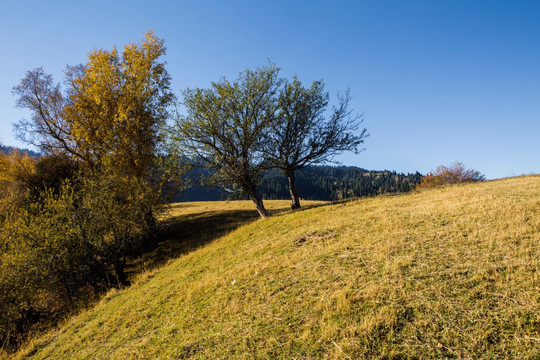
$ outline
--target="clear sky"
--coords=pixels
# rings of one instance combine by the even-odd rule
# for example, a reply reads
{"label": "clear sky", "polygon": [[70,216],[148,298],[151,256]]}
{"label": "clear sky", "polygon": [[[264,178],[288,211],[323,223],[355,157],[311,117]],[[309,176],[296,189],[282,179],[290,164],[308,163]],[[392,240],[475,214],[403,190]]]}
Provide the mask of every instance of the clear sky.
{"label": "clear sky", "polygon": [[371,134],[365,144],[366,150],[358,155],[348,154],[340,157],[341,163],[365,168],[427,173],[438,165],[459,161],[482,172],[490,179],[540,172],[540,1],[458,1],[454,0],[404,1],[157,1],[35,1],[0,1],[0,140],[4,145],[26,146],[14,139],[11,124],[29,115],[15,107],[15,98],[10,91],[29,70],[41,65],[61,83],[65,66],[86,62],[87,53],[96,48],[122,47],[129,42],[138,42],[149,28],[166,42],[168,70],[173,78],[173,89],[177,92],[187,87],[206,87],[223,76],[232,79],[243,69],[267,64],[267,58],[282,68],[282,75],[289,77],[296,73],[306,85],[323,78],[333,99],[339,90],[350,87],[354,98],[352,105],[356,112],[365,114],[364,125]]}

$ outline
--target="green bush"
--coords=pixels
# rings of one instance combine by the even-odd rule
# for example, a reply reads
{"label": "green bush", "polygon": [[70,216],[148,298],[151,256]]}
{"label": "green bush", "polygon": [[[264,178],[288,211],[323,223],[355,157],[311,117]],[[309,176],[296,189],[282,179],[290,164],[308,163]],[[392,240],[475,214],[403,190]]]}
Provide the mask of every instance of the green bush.
{"label": "green bush", "polygon": [[19,337],[43,315],[62,316],[79,307],[81,303],[112,287],[119,287],[126,283],[124,268],[128,257],[141,251],[155,240],[156,226],[154,211],[160,200],[160,194],[138,177],[106,174],[80,177],[76,186],[67,181],[56,189],[48,188],[41,192],[39,197],[21,206],[10,222],[4,222],[0,232],[0,246],[3,250],[0,254],[0,341],[16,345]]}
{"label": "green bush", "polygon": [[4,250],[0,256],[2,277],[0,281],[0,303],[4,305],[0,309],[0,334],[4,340],[11,341],[35,321],[36,313],[49,313],[52,309],[65,311],[68,307],[73,306],[78,290],[84,282],[87,270],[82,261],[84,254],[80,245],[81,239],[80,232],[74,222],[73,194],[66,185],[60,196],[53,197],[50,192],[43,195],[41,204],[33,203],[21,209],[13,220],[5,223],[0,236],[0,244]]}

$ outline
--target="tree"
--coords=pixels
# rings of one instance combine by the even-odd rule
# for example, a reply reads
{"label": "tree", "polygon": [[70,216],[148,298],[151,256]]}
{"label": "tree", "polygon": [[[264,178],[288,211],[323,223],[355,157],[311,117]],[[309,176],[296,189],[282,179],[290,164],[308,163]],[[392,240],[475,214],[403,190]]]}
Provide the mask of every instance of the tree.
{"label": "tree", "polygon": [[[79,184],[74,195],[76,202],[88,216],[97,212],[102,204],[110,203],[107,208],[107,223],[96,232],[106,236],[110,253],[99,257],[115,264],[116,275],[122,278],[123,260],[128,250],[141,243],[140,238],[152,239],[156,229],[155,210],[160,206],[162,185],[165,180],[156,169],[160,159],[156,154],[160,141],[159,132],[168,116],[168,108],[174,99],[170,86],[170,77],[160,59],[165,53],[165,43],[149,31],[140,43],[126,45],[122,53],[116,50],[96,50],[90,53],[86,65],[68,66],[65,75],[66,90],[62,91],[59,84],[54,84],[52,77],[39,68],[27,73],[25,78],[13,90],[18,97],[17,106],[29,109],[32,114],[32,119],[19,122],[16,127],[19,137],[39,147],[45,154],[58,156],[63,155],[75,160],[74,168],[80,173],[75,177],[68,174],[71,181]],[[143,222],[139,226],[131,227],[135,231],[121,232],[114,230],[124,224]],[[84,199],[102,199],[101,203]],[[52,160],[47,165],[53,165],[58,161]]]}
{"label": "tree", "polygon": [[289,188],[292,201],[291,209],[300,209],[300,203],[295,184],[295,172],[310,165],[325,163],[332,160],[334,156],[344,151],[351,151],[358,152],[358,146],[363,143],[368,135],[365,128],[361,130],[359,134],[355,134],[363,120],[361,116],[352,116],[352,110],[349,109],[350,95],[348,90],[342,95],[338,95],[338,104],[332,110],[328,119],[325,118],[330,96],[324,90],[324,84],[321,80],[313,82],[310,88],[305,88],[295,76],[292,82],[284,84],[280,92],[277,116],[271,124],[272,129],[266,139],[264,149],[265,156],[272,165],[282,171],[289,181]]}
{"label": "tree", "polygon": [[183,92],[187,116],[178,118],[174,132],[182,147],[194,158],[199,159],[209,167],[216,170],[214,182],[240,187],[254,203],[261,217],[270,216],[256,188],[262,174],[268,165],[261,151],[261,140],[268,135],[269,126],[274,119],[277,104],[276,97],[281,81],[278,77],[279,68],[272,64],[268,66],[242,72],[237,80],[230,82],[224,78],[208,89],[194,88]]}
{"label": "tree", "polygon": [[[32,120],[23,120],[16,125],[18,136],[29,143],[36,145],[46,154],[68,154],[79,161],[86,176],[105,174],[109,177],[113,173],[120,177],[130,178],[137,183],[142,179],[156,191],[160,191],[161,182],[153,176],[156,160],[156,150],[160,140],[158,133],[168,116],[168,108],[174,99],[170,86],[170,77],[165,68],[165,64],[158,59],[165,54],[164,42],[149,31],[140,44],[128,44],[121,53],[114,48],[110,51],[99,49],[90,53],[88,62],[84,65],[68,66],[65,75],[66,92],[62,92],[59,84],[54,84],[52,77],[39,68],[28,72],[23,80],[13,90],[18,97],[17,106],[31,110]],[[149,222],[154,221],[151,209],[147,209]]]}
{"label": "tree", "polygon": [[92,294],[126,283],[125,266],[127,257],[139,253],[155,236],[155,213],[162,203],[160,158],[157,154],[161,140],[158,133],[168,116],[168,107],[175,98],[169,88],[170,78],[160,58],[165,52],[164,43],[150,32],[140,43],[127,45],[122,52],[102,50],[92,51],[86,64],[66,68],[65,91],[41,68],[30,71],[13,91],[18,96],[17,105],[31,111],[32,117],[17,124],[18,135],[30,143],[38,146],[46,156],[37,160],[17,154],[10,156],[0,155],[0,309],[0,343],[15,343],[21,334],[45,313],[55,319],[69,311],[78,302],[90,298]]}
{"label": "tree", "polygon": [[145,176],[153,164],[159,129],[163,124],[168,115],[167,108],[175,98],[169,88],[170,78],[164,66],[158,59],[165,54],[164,42],[149,31],[140,44],[128,44],[121,55],[115,48],[110,51],[100,49],[90,53],[88,62],[84,65],[68,66],[65,73],[67,90],[63,93],[59,84],[55,84],[51,75],[46,74],[42,68],[29,71],[19,85],[12,90],[18,96],[17,105],[32,112],[31,120],[21,120],[15,127],[19,138],[38,147],[46,154],[68,153],[93,168],[107,166],[113,169],[140,177]]}

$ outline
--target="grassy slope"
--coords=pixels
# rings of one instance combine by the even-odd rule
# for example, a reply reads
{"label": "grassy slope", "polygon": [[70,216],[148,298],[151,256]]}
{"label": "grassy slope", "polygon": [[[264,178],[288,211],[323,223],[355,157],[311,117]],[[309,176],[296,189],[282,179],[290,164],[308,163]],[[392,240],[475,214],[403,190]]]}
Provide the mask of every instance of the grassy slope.
{"label": "grassy slope", "polygon": [[94,308],[76,317],[63,326],[29,345],[20,356],[31,354],[36,358],[99,358],[106,359],[147,358],[410,358],[540,358],[540,176],[529,176],[482,183],[437,189],[415,194],[370,198],[282,215],[243,226],[222,237],[140,276],[133,286],[125,290],[111,293]]}

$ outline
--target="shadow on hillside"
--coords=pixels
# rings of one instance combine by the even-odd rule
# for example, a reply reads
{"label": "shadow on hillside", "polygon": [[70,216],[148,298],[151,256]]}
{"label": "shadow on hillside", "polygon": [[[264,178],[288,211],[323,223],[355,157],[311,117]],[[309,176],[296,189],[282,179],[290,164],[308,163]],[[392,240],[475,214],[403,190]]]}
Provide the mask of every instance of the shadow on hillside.
{"label": "shadow on hillside", "polygon": [[[228,210],[218,211],[214,210],[197,213],[190,213],[172,217],[167,220],[162,222],[162,229],[161,240],[154,249],[131,261],[126,268],[126,273],[130,278],[137,273],[150,269],[165,263],[168,260],[190,252],[230,232],[243,225],[259,219],[258,213],[254,210]],[[284,211],[274,211],[271,215],[278,215]]]}
{"label": "shadow on hillside", "polygon": [[[171,217],[161,223],[162,227],[161,240],[154,249],[128,262],[126,269],[127,277],[131,278],[136,274],[163,264],[170,259],[173,259],[197,249],[230,232],[243,225],[250,223],[259,219],[259,215],[255,209],[248,209],[236,210],[230,209],[228,210],[218,210],[202,211],[198,213],[189,213]],[[290,208],[270,209],[271,216],[278,216],[290,212]],[[325,204],[310,204],[302,207],[301,211],[320,206]],[[193,206],[189,204],[180,204],[183,208]]]}

